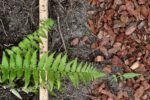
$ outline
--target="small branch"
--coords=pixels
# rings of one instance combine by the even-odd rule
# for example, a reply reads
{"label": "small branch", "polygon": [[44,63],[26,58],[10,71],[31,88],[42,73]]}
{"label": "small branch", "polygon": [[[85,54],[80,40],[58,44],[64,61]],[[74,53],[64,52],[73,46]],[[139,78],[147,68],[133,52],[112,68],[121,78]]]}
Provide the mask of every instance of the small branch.
{"label": "small branch", "polygon": [[58,26],[58,30],[60,34],[63,45],[66,53],[68,53],[64,39],[61,29],[60,24],[60,17],[58,15],[57,20]]}
{"label": "small branch", "polygon": [[6,36],[8,36],[5,30],[2,20],[0,18],[0,21],[2,25],[2,27]]}

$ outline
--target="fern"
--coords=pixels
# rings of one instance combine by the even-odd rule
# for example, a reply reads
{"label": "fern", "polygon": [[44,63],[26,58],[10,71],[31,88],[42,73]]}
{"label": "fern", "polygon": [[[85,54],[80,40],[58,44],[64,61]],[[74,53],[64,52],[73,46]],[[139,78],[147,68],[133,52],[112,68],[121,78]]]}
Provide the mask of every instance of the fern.
{"label": "fern", "polygon": [[[66,77],[70,79],[74,86],[76,87],[79,85],[80,81],[86,84],[89,81],[101,76],[102,76],[106,75],[104,73],[99,71],[90,64],[82,62],[80,63],[79,64],[77,58],[71,61],[67,61],[67,54],[59,53],[61,54],[56,55],[56,53],[51,53],[51,54],[47,52],[43,54],[43,55],[39,60],[38,57],[38,53],[39,47],[38,43],[42,43],[40,36],[46,38],[45,31],[46,30],[50,30],[54,22],[50,19],[48,20],[43,22],[40,28],[32,34],[29,35],[20,42],[18,46],[14,46],[9,49],[7,49],[3,52],[2,61],[0,67],[0,83],[4,83],[9,82],[7,83],[11,84],[16,80],[20,80],[20,79],[24,80],[24,89],[28,89],[31,83],[34,83],[33,89],[38,89],[40,76],[42,80],[42,86],[46,88],[47,85],[50,92],[54,91],[52,90],[57,89],[59,90],[62,85],[62,81],[61,81],[63,77],[66,78]],[[31,78],[32,79],[34,80],[32,82]],[[46,77],[48,77],[47,81]]]}

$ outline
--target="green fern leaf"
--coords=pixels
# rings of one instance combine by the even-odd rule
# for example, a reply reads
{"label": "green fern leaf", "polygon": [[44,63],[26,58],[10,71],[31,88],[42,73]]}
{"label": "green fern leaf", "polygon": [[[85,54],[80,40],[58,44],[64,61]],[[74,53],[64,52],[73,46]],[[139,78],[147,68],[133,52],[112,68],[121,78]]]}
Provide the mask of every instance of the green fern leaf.
{"label": "green fern leaf", "polygon": [[67,65],[65,69],[65,72],[70,72],[71,66],[73,64],[74,60],[73,60],[71,61],[67,64]]}
{"label": "green fern leaf", "polygon": [[9,54],[7,55],[11,55],[10,56],[14,54],[14,52],[8,49],[6,49],[6,52]]}
{"label": "green fern leaf", "polygon": [[54,74],[55,76],[57,87],[58,91],[60,89],[61,85],[60,73],[59,72],[55,72]]}
{"label": "green fern leaf", "polygon": [[74,61],[73,66],[72,64],[71,72],[75,72],[77,68],[76,69],[77,65],[77,57]]}
{"label": "green fern leaf", "polygon": [[42,86],[44,87],[46,83],[46,74],[45,70],[41,70],[40,73],[41,78],[42,82]]}
{"label": "green fern leaf", "polygon": [[50,71],[48,73],[48,79],[49,91],[53,92],[51,91],[53,91],[55,78],[54,77],[54,72]]}
{"label": "green fern leaf", "polygon": [[52,68],[52,70],[56,71],[59,65],[61,60],[61,54],[62,56],[61,52],[56,58],[53,63]]}
{"label": "green fern leaf", "polygon": [[26,38],[22,41],[25,46],[25,48],[31,48],[30,40],[27,38]]}
{"label": "green fern leaf", "polygon": [[41,26],[41,29],[40,27],[38,31],[37,31],[39,36],[44,37],[42,38],[47,38],[47,34],[46,36],[45,31]]}
{"label": "green fern leaf", "polygon": [[73,73],[69,74],[69,77],[72,82],[73,86],[77,87],[79,85],[79,81],[78,74],[76,73]]}
{"label": "green fern leaf", "polygon": [[45,68],[48,72],[49,71],[53,62],[54,58],[55,52],[53,53],[49,56],[45,65]]}
{"label": "green fern leaf", "polygon": [[9,77],[9,69],[8,71],[9,67],[9,64],[8,59],[5,52],[3,52],[2,63],[2,68],[1,66],[2,72],[2,82],[6,81]]}
{"label": "green fern leaf", "polygon": [[27,88],[30,82],[31,73],[30,66],[30,51],[28,51],[25,57],[23,67],[24,65],[25,71],[25,75],[24,76],[25,80],[25,84],[24,88]]}
{"label": "green fern leaf", "polygon": [[87,62],[86,62],[81,70],[81,72],[85,72],[88,65]]}
{"label": "green fern leaf", "polygon": [[66,63],[67,59],[67,54],[65,54],[62,58],[61,60],[58,68],[60,72],[61,71],[62,72],[65,68]]}
{"label": "green fern leaf", "polygon": [[34,86],[36,90],[38,88],[39,80],[39,71],[35,68],[34,67],[33,71],[32,75],[33,73]]}
{"label": "green fern leaf", "polygon": [[45,63],[48,57],[48,52],[46,53],[44,53],[40,59],[40,60],[38,64],[38,68],[43,70]]}
{"label": "green fern leaf", "polygon": [[13,54],[11,55],[10,56],[10,68],[11,70],[10,74],[9,79],[10,84],[13,84],[14,79],[15,81],[16,75],[15,67],[16,63],[15,65],[15,59]]}
{"label": "green fern leaf", "polygon": [[23,59],[21,55],[19,54],[21,53],[17,53],[16,57],[16,61],[17,73],[17,79],[20,79],[21,78],[23,74],[22,69],[23,63]]}
{"label": "green fern leaf", "polygon": [[26,47],[26,46],[23,41],[19,43],[19,46],[22,50],[27,48]]}
{"label": "green fern leaf", "polygon": [[22,51],[19,47],[15,47],[15,46],[10,49],[15,53],[21,53]]}
{"label": "green fern leaf", "polygon": [[32,69],[36,68],[37,60],[37,51],[34,51],[32,57],[31,58],[31,62],[30,66]]}

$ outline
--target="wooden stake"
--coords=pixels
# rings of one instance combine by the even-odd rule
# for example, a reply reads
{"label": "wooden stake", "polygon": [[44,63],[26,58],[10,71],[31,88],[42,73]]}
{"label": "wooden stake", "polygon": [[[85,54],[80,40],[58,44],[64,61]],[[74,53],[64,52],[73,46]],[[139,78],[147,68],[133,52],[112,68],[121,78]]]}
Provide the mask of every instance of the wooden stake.
{"label": "wooden stake", "polygon": [[[42,21],[48,19],[48,0],[39,0],[39,21],[40,19],[39,25],[41,22]],[[46,87],[46,89],[42,87],[41,83],[41,79],[40,78],[40,83],[39,92],[40,100],[48,100],[48,91]],[[44,44],[40,44],[40,48],[42,48],[40,52],[40,55],[39,56],[41,57],[45,51],[46,52],[48,49],[48,38],[47,39],[45,38],[41,38],[43,43]],[[48,37],[48,33],[46,30],[45,32],[47,36]]]}

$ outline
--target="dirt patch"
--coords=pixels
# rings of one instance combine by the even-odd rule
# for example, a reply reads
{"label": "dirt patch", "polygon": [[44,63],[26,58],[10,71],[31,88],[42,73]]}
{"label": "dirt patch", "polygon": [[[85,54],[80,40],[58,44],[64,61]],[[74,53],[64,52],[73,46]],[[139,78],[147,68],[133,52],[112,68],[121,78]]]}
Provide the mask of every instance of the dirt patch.
{"label": "dirt patch", "polygon": [[[19,41],[29,33],[32,33],[38,26],[38,6],[38,0],[19,0],[0,0],[0,59],[1,61],[2,51],[6,48],[8,48],[12,46],[12,45],[16,45]],[[17,100],[17,98],[8,90],[1,87],[0,90],[0,100]],[[32,97],[32,100],[34,99],[34,95],[30,94],[26,94],[22,92],[20,92],[24,100],[30,100]]]}
{"label": "dirt patch", "polygon": [[[38,24],[38,0],[32,0],[34,1],[26,0],[19,0],[21,1],[15,0],[0,0],[0,41],[0,56],[2,52],[1,52],[4,48],[9,47],[17,43],[24,37],[29,33],[31,33],[37,28]],[[0,57],[1,59],[1,55]]]}
{"label": "dirt patch", "polygon": [[[86,0],[50,0],[49,3],[49,5],[51,5],[49,9],[49,16],[55,19],[55,26],[52,32],[50,33],[49,34],[49,49],[51,52],[54,51],[63,52],[65,51],[64,44],[63,45],[61,34],[63,35],[63,39],[65,42],[65,43],[69,58],[71,59],[78,56],[79,60],[86,61],[92,61],[91,56],[94,54],[90,47],[91,43],[95,40],[95,37],[91,35],[91,33],[88,27],[87,22],[88,17],[87,14],[87,10],[92,9],[94,9],[94,7],[90,6]],[[65,81],[66,89],[64,92],[64,93],[59,92],[57,93],[57,97],[49,97],[53,100],[86,100],[90,97],[87,94],[89,91],[88,87],[83,85],[80,85],[78,89],[73,88],[70,82],[66,81],[68,82]],[[76,37],[77,39],[77,45],[71,45],[71,43]]]}
{"label": "dirt patch", "polygon": [[[55,23],[57,24],[54,28],[53,32],[50,34],[49,35],[49,49],[52,51],[56,50],[56,48],[60,51],[64,50],[64,47],[61,41],[60,32],[60,30],[62,34],[65,41],[65,44],[67,48],[69,55],[73,56],[71,57],[77,56],[75,57],[83,58],[83,60],[85,60],[89,59],[89,55],[91,54],[90,46],[91,42],[95,39],[92,35],[91,37],[91,32],[89,31],[87,23],[88,16],[87,15],[87,10],[93,8],[84,0],[51,0],[50,3],[50,4],[52,8],[48,8],[50,9],[50,16],[51,16],[55,19]],[[78,38],[80,42],[83,38],[85,36],[90,36],[87,40],[88,42],[87,44],[83,43],[79,43],[81,44],[80,45],[74,46],[70,45],[70,43],[74,38]],[[58,26],[60,26],[60,29],[58,29]],[[58,16],[60,20],[58,21]]]}

